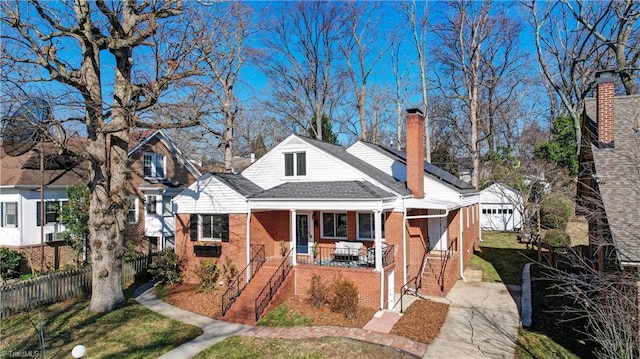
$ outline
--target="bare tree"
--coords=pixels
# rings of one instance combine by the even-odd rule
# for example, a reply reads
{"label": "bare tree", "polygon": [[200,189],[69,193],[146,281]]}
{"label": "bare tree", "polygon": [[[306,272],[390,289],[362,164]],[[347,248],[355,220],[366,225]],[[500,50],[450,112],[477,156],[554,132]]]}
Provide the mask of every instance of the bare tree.
{"label": "bare tree", "polygon": [[217,3],[201,18],[196,17],[201,11],[196,12],[189,17],[200,23],[199,28],[204,29],[202,35],[197,40],[197,51],[202,59],[201,69],[202,74],[199,78],[198,92],[201,97],[202,117],[201,126],[221,142],[224,147],[224,168],[229,172],[232,168],[234,133],[236,126],[236,119],[239,112],[239,100],[236,94],[240,85],[239,72],[252,55],[252,50],[246,46],[247,40],[254,30],[251,9],[245,4],[238,2],[232,3]]}
{"label": "bare tree", "polygon": [[418,58],[418,64],[420,76],[420,87],[422,98],[422,104],[424,115],[425,159],[431,163],[431,141],[429,117],[429,102],[427,93],[428,91],[428,75],[426,67],[426,55],[428,50],[427,43],[428,24],[429,14],[428,2],[419,2],[422,7],[419,11],[417,1],[412,1],[404,3],[403,10],[405,16],[411,27],[414,48]]}
{"label": "bare tree", "polygon": [[[362,3],[350,2],[345,5],[343,30],[346,34],[342,37],[341,50],[345,58],[347,74],[352,84],[359,118],[360,130],[360,138],[365,141],[369,139],[367,128],[366,114],[367,88],[373,69],[382,58],[392,45],[391,41],[383,40],[376,35],[380,34],[376,30],[381,27],[379,8],[379,3]],[[374,132],[378,127],[372,124],[371,127]]]}
{"label": "bare tree", "polygon": [[[505,9],[501,3],[495,7],[491,1],[479,3],[458,1],[448,3],[449,14],[445,15],[445,20],[434,26],[434,30],[442,45],[434,51],[436,60],[440,64],[442,72],[437,74],[437,90],[445,100],[453,102],[450,115],[471,156],[473,168],[471,176],[472,186],[480,188],[481,143],[489,138],[494,138],[497,116],[501,115],[502,122],[516,121],[510,110],[517,98],[513,96],[520,75],[515,73],[518,67],[516,46],[512,38],[518,36],[518,27],[511,21],[500,14]],[[496,15],[492,14],[498,6],[501,10]]]}
{"label": "bare tree", "polygon": [[337,67],[336,57],[339,52],[341,15],[339,4],[328,2],[297,2],[279,4],[282,11],[281,16],[273,18],[271,23],[267,24],[267,38],[263,40],[266,46],[262,68],[269,79],[273,97],[265,102],[266,109],[273,112],[277,117],[284,118],[298,128],[298,132],[307,133],[311,129],[318,139],[322,139],[322,117],[333,118],[333,112],[338,105],[343,87],[343,81]]}
{"label": "bare tree", "polygon": [[534,32],[537,57],[542,74],[551,93],[558,97],[564,111],[572,117],[576,131],[576,143],[580,144],[580,116],[584,107],[584,100],[594,88],[594,72],[603,69],[614,69],[619,76],[628,95],[637,92],[637,74],[640,68],[638,64],[640,57],[640,28],[635,25],[640,15],[640,4],[634,1],[588,2],[579,1],[575,2],[563,1],[558,3],[531,1],[523,3],[529,11],[529,22]]}
{"label": "bare tree", "polygon": [[[196,119],[189,119],[188,123],[171,121],[163,122],[140,114],[161,102],[162,95],[172,84],[193,74],[196,61],[191,57],[193,44],[190,24],[164,21],[171,18],[179,20],[183,9],[182,1],[146,2],[139,4],[132,2],[76,1],[72,3],[44,3],[34,0],[29,2],[2,2],[3,41],[2,56],[8,61],[18,64],[30,77],[16,80],[25,86],[34,81],[51,82],[73,90],[82,97],[84,114],[82,119],[88,138],[85,155],[91,164],[90,178],[89,241],[92,251],[91,260],[93,268],[92,296],[89,310],[97,312],[108,312],[125,304],[121,283],[122,256],[124,252],[123,233],[126,227],[126,201],[125,188],[128,164],[129,129],[137,127],[159,128],[196,123]],[[160,28],[167,30],[171,28],[181,31],[162,31],[167,35],[155,57],[148,49],[157,49],[160,41],[154,36]],[[136,66],[144,57],[150,66]]]}
{"label": "bare tree", "polygon": [[404,121],[404,106],[407,96],[407,92],[411,81],[407,69],[401,66],[405,62],[401,58],[401,51],[400,51],[402,43],[400,41],[396,41],[393,45],[390,52],[391,66],[394,78],[393,102],[395,106],[396,118],[396,134],[395,149],[402,150],[403,137],[402,137]]}

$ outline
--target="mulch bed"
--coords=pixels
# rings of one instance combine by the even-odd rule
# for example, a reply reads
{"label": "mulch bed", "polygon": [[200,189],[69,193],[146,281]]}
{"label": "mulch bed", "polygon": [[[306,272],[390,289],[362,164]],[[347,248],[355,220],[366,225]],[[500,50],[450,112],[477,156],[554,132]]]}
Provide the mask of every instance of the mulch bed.
{"label": "mulch bed", "polygon": [[217,319],[221,319],[221,310],[222,296],[227,288],[223,287],[219,287],[209,293],[205,292],[196,292],[199,285],[180,283],[168,287],[168,294],[166,302],[180,308],[212,318]]}
{"label": "mulch bed", "polygon": [[404,313],[403,317],[396,324],[390,333],[428,344],[432,342],[438,335],[447,315],[449,307],[447,304],[424,300],[416,300]]}
{"label": "mulch bed", "polygon": [[[448,305],[426,300],[416,300],[405,312],[403,316],[394,327],[390,333],[428,344],[439,334],[440,329],[446,318],[448,311]],[[372,318],[376,311],[375,309],[359,307],[355,318],[350,319],[339,313],[332,312],[328,306],[315,307],[309,303],[308,299],[300,296],[294,296],[287,299],[283,304],[287,306],[292,313],[303,315],[312,319],[315,326],[327,326],[362,327]],[[187,284],[176,284],[168,288],[167,302],[178,307],[216,319],[221,319],[221,298],[226,288],[221,287],[209,293],[201,292],[196,292],[197,285]]]}

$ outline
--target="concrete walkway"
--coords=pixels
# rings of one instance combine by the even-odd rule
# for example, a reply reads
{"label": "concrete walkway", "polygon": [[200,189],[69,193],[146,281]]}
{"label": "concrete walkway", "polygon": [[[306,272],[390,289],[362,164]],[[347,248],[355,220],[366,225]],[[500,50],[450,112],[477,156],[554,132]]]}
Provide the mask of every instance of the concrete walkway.
{"label": "concrete walkway", "polygon": [[254,327],[245,325],[220,321],[173,306],[161,300],[156,297],[151,283],[148,283],[138,288],[137,288],[134,294],[136,300],[141,304],[151,310],[169,318],[202,328],[203,334],[188,342],[183,344],[159,357],[162,359],[178,359],[191,358],[210,346],[223,340],[231,336],[234,336],[249,330]]}
{"label": "concrete walkway", "polygon": [[519,286],[506,286],[500,283],[470,282],[458,281],[446,298],[450,305],[448,315],[438,337],[428,347],[424,358],[513,358],[518,334],[519,320],[518,306],[519,298]]}

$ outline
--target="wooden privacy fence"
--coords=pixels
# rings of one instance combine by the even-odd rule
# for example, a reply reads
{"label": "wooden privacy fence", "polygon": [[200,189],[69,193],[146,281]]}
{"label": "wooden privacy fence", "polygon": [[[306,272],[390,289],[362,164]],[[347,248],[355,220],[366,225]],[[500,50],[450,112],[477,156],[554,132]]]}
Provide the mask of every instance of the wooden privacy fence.
{"label": "wooden privacy fence", "polygon": [[[91,293],[92,273],[91,267],[82,268],[48,274],[43,276],[28,280],[0,286],[0,318],[6,317],[12,313],[36,308],[43,305],[58,302],[75,296],[87,295]],[[123,284],[134,282],[137,275],[147,272],[153,254],[140,256],[123,262],[122,279]]]}

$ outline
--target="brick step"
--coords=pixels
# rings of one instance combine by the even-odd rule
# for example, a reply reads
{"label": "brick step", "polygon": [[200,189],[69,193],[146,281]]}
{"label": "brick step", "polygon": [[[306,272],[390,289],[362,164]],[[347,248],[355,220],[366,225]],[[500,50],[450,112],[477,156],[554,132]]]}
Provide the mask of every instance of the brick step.
{"label": "brick step", "polygon": [[280,262],[269,259],[263,264],[261,269],[256,273],[247,286],[236,300],[223,318],[223,320],[231,322],[253,325],[255,325],[255,300],[274,274],[279,266]]}

